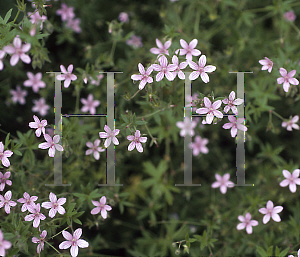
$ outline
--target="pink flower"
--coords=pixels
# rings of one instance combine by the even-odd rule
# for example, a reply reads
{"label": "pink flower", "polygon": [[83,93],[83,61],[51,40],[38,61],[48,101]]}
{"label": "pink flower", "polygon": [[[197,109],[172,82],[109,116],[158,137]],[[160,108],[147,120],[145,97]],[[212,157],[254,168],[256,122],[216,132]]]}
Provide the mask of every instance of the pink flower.
{"label": "pink flower", "polygon": [[206,116],[206,120],[207,124],[211,124],[215,115],[217,117],[219,118],[223,118],[223,114],[219,111],[216,109],[220,108],[222,102],[219,100],[216,101],[212,104],[208,97],[204,97],[204,102],[205,108],[200,108],[196,110],[196,113],[201,114],[207,114]]}
{"label": "pink flower", "polygon": [[55,77],[59,80],[65,80],[64,85],[65,88],[68,88],[71,82],[71,81],[75,81],[77,78],[77,76],[73,74],[72,73],[73,69],[73,65],[72,64],[68,66],[68,72],[63,65],[60,65],[61,72],[65,74],[58,75]]}
{"label": "pink flower", "polygon": [[269,200],[267,203],[266,208],[261,208],[260,207],[259,212],[266,215],[264,216],[263,220],[263,223],[266,224],[270,219],[271,216],[273,220],[277,222],[279,222],[281,221],[280,217],[277,213],[281,212],[283,209],[283,207],[281,206],[276,206],[275,208],[273,202]]}
{"label": "pink flower", "polygon": [[135,74],[131,76],[131,79],[134,80],[141,80],[141,81],[139,85],[139,90],[141,90],[145,87],[146,83],[152,83],[154,78],[150,77],[151,72],[153,71],[153,67],[151,65],[145,72],[144,66],[140,63],[139,62],[138,67],[139,71],[141,75],[137,75]]}
{"label": "pink flower", "polygon": [[208,144],[208,139],[204,138],[203,139],[199,136],[198,135],[195,137],[195,141],[192,143],[190,143],[190,146],[193,150],[193,155],[195,156],[199,155],[200,151],[201,152],[205,154],[207,154],[209,151],[207,147],[206,146],[207,142]]}
{"label": "pink flower", "polygon": [[47,125],[47,120],[44,120],[40,121],[38,117],[34,115],[33,116],[35,122],[30,122],[29,125],[30,128],[37,128],[35,132],[36,136],[39,137],[40,137],[41,133],[45,134],[45,128]]}
{"label": "pink flower", "polygon": [[228,121],[229,119],[230,123],[225,123],[223,126],[224,129],[230,129],[231,127],[231,136],[234,137],[237,135],[237,129],[244,131],[247,131],[247,127],[242,124],[240,124],[244,122],[244,118],[238,118],[237,120],[235,116],[228,116]]}
{"label": "pink flower", "polygon": [[5,240],[4,241],[4,237],[2,232],[0,229],[0,256],[5,256],[5,249],[7,249],[11,248],[12,245],[9,241]]}
{"label": "pink flower", "polygon": [[186,59],[188,60],[192,60],[192,56],[199,56],[201,53],[201,51],[194,49],[197,45],[198,41],[197,39],[193,39],[188,45],[186,41],[184,41],[186,40],[180,39],[180,43],[183,48],[184,49],[179,49],[175,52],[177,55],[178,51],[179,50],[180,50],[180,54],[178,55],[186,55]]}
{"label": "pink flower", "polygon": [[252,234],[252,226],[256,226],[258,225],[258,221],[254,220],[251,220],[251,214],[249,213],[248,212],[245,216],[245,217],[241,215],[238,216],[238,219],[243,223],[241,223],[237,225],[237,229],[240,230],[244,229],[246,226],[246,230],[248,234]]}
{"label": "pink flower", "polygon": [[50,192],[49,196],[50,202],[43,202],[42,205],[43,208],[50,209],[49,213],[49,217],[52,218],[56,215],[57,211],[62,215],[65,213],[65,209],[61,206],[66,202],[66,198],[59,198],[57,201],[57,198],[55,194],[51,192]]}
{"label": "pink flower", "polygon": [[7,179],[9,178],[11,174],[9,171],[7,172],[3,175],[2,171],[1,173],[0,171],[0,191],[3,191],[5,187],[5,183],[6,184],[10,186],[12,185],[12,181]]}
{"label": "pink flower", "polygon": [[223,177],[216,173],[215,176],[215,177],[217,181],[213,183],[212,183],[211,187],[214,188],[220,187],[220,190],[222,194],[225,194],[227,191],[227,187],[234,187],[234,183],[230,181],[229,182],[230,174],[228,173],[224,174],[224,176]]}
{"label": "pink flower", "polygon": [[33,102],[35,105],[32,109],[33,112],[40,112],[38,113],[42,116],[45,116],[47,114],[48,110],[51,107],[45,103],[45,99],[43,97],[38,100],[33,100]]}
{"label": "pink flower", "polygon": [[130,39],[126,40],[126,44],[132,46],[134,48],[138,48],[143,46],[141,39],[141,37],[133,35],[132,35]]}
{"label": "pink flower", "polygon": [[73,19],[75,15],[73,11],[74,8],[73,7],[69,7],[64,3],[61,4],[61,9],[58,9],[56,12],[57,15],[61,15],[61,17],[62,21],[66,21],[70,19]]}
{"label": "pink flower", "polygon": [[99,86],[101,79],[105,76],[102,74],[100,74],[96,76],[97,78],[97,80],[96,80],[91,77],[90,76],[91,82],[91,84],[94,85]]}
{"label": "pink flower", "polygon": [[7,191],[4,196],[4,198],[1,194],[0,197],[0,207],[1,209],[4,205],[5,211],[8,214],[10,214],[10,206],[14,207],[15,205],[16,207],[17,203],[13,201],[10,200],[12,196],[12,192],[11,191]]}
{"label": "pink flower", "polygon": [[46,83],[40,79],[42,79],[42,73],[40,72],[35,75],[33,73],[29,72],[27,72],[27,75],[29,79],[24,82],[24,86],[28,87],[32,87],[33,91],[37,93],[39,90],[39,88],[44,88],[46,87]]}
{"label": "pink flower", "polygon": [[216,67],[212,65],[205,66],[206,62],[206,57],[207,56],[203,55],[199,58],[199,62],[198,60],[199,65],[198,65],[194,62],[190,60],[189,62],[189,66],[194,70],[189,76],[190,81],[191,80],[195,80],[196,79],[201,75],[201,80],[202,78],[203,82],[207,83],[209,82],[209,78],[206,72],[210,73],[216,70]]}
{"label": "pink flower", "polygon": [[23,62],[28,64],[31,62],[31,58],[26,54],[25,53],[29,51],[31,47],[31,43],[27,43],[22,46],[22,42],[20,38],[17,36],[16,36],[13,41],[13,47],[12,45],[6,46],[3,49],[6,53],[13,54],[10,60],[10,62],[11,66],[15,66],[18,63],[19,59],[20,58]]}
{"label": "pink flower", "polygon": [[198,123],[193,120],[192,119],[192,123],[190,120],[184,118],[184,121],[182,122],[180,121],[176,122],[176,126],[181,129],[180,134],[181,137],[185,137],[185,135],[189,134],[191,137],[195,135],[195,133],[193,129],[196,127],[197,124]]}
{"label": "pink flower", "polygon": [[290,11],[286,12],[283,16],[285,20],[293,22],[291,21],[294,21],[296,18],[296,16],[293,11]]}
{"label": "pink flower", "polygon": [[37,250],[38,255],[43,249],[44,251],[44,244],[45,238],[47,235],[47,231],[45,230],[44,229],[40,235],[40,238],[34,237],[32,238],[32,242],[34,243],[38,243]]}
{"label": "pink flower", "polygon": [[[297,253],[297,256],[294,256],[296,257],[300,257],[300,248]],[[288,255],[288,257],[294,257],[293,255]]]}
{"label": "pink flower", "polygon": [[75,230],[73,236],[68,232],[66,231],[62,231],[62,234],[67,241],[60,243],[59,248],[62,249],[67,249],[71,246],[70,253],[72,257],[76,257],[78,254],[78,247],[83,248],[87,248],[89,245],[90,244],[86,241],[82,239],[78,239],[81,237],[82,233],[82,229],[80,228],[79,228]]}
{"label": "pink flower", "polygon": [[3,70],[4,66],[2,60],[5,56],[6,53],[4,52],[6,51],[0,50],[0,70]]}
{"label": "pink flower", "polygon": [[106,150],[101,147],[99,147],[100,141],[101,140],[97,139],[94,141],[94,145],[92,142],[87,142],[86,145],[87,147],[92,148],[86,151],[86,155],[92,154],[93,153],[95,159],[98,160],[99,160],[100,156],[99,152],[103,152]]}
{"label": "pink flower", "polygon": [[122,22],[125,23],[129,22],[129,17],[127,13],[125,12],[121,12],[119,15],[118,19]]}
{"label": "pink flower", "polygon": [[99,213],[101,210],[101,217],[102,215],[103,219],[106,219],[107,217],[107,211],[110,211],[112,209],[111,206],[105,204],[106,202],[106,198],[107,197],[103,196],[101,197],[99,202],[97,201],[92,200],[93,205],[97,206],[95,207],[97,208],[92,209],[91,214],[95,215]]}
{"label": "pink flower", "polygon": [[23,203],[21,210],[22,212],[26,212],[24,211],[28,210],[28,206],[30,206],[34,207],[35,205],[34,201],[35,201],[39,198],[36,196],[29,197],[31,196],[26,192],[24,192],[23,197],[25,198],[21,198],[17,200],[17,202],[22,203]]}
{"label": "pink flower", "polygon": [[280,184],[281,187],[285,187],[289,185],[289,188],[292,193],[295,193],[296,191],[296,184],[300,185],[300,181],[299,174],[300,170],[299,169],[295,169],[292,174],[287,170],[283,170],[282,172],[285,178]]}
{"label": "pink flower", "polygon": [[260,64],[264,66],[260,69],[263,70],[267,70],[268,68],[268,72],[271,73],[273,65],[273,63],[270,59],[269,60],[266,56],[264,61],[264,59],[260,60],[259,61]]}
{"label": "pink flower", "polygon": [[26,216],[25,217],[25,221],[30,221],[34,220],[33,223],[33,227],[37,228],[39,226],[40,222],[40,220],[45,220],[46,218],[46,216],[41,213],[40,212],[40,203],[33,205],[28,205],[28,211],[33,213]]}
{"label": "pink flower", "polygon": [[82,29],[81,31],[80,25],[79,27],[81,21],[80,18],[75,18],[77,19],[69,19],[66,25],[66,27],[71,28],[74,32],[79,33],[81,33]]}
{"label": "pink flower", "polygon": [[198,99],[198,95],[199,97],[198,93],[194,93],[193,96],[186,96],[186,100],[189,102],[190,102],[192,103],[185,106],[188,107],[192,107],[192,109],[193,112],[197,110],[197,109],[198,108],[194,107],[191,106],[196,106],[196,102],[200,101]]}
{"label": "pink flower", "polygon": [[237,115],[238,113],[237,108],[233,105],[239,105],[243,103],[244,101],[244,100],[239,98],[235,99],[235,93],[236,92],[232,91],[229,96],[229,101],[227,98],[221,101],[223,102],[223,103],[227,105],[226,107],[225,105],[224,112],[227,113],[231,109],[233,113]]}
{"label": "pink flower", "polygon": [[32,19],[29,21],[33,24],[37,24],[36,25],[40,23],[41,21],[40,29],[43,29],[43,23],[46,19],[47,21],[47,16],[43,15],[41,16],[40,17],[39,12],[35,12],[33,15],[32,12],[28,12],[27,15],[31,17],[28,18]]}
{"label": "pink flower", "polygon": [[287,73],[286,69],[282,68],[281,67],[279,71],[282,76],[283,77],[277,78],[277,82],[278,84],[282,84],[283,82],[283,88],[285,92],[287,92],[289,91],[290,83],[294,85],[298,85],[299,83],[299,81],[297,79],[293,78],[296,73],[296,70],[293,70],[288,73]]}
{"label": "pink flower", "polygon": [[89,94],[87,99],[81,98],[81,101],[84,105],[81,109],[82,112],[86,112],[89,111],[92,115],[96,113],[96,108],[94,108],[100,105],[100,101],[99,100],[95,100],[94,102],[93,97],[93,95],[91,94]]}
{"label": "pink flower", "polygon": [[53,138],[53,141],[52,139],[48,134],[44,134],[44,137],[47,142],[42,143],[37,146],[41,149],[45,149],[49,148],[48,153],[50,157],[54,157],[55,153],[55,148],[59,151],[63,151],[63,147],[60,145],[58,143],[60,139],[60,137],[59,135],[55,135]]}
{"label": "pink flower", "polygon": [[10,166],[10,162],[7,157],[11,157],[13,153],[12,151],[8,150],[4,151],[4,146],[2,142],[0,142],[0,159],[2,163],[3,166],[8,167]]}
{"label": "pink flower", "polygon": [[145,143],[147,141],[147,137],[141,137],[140,131],[136,129],[135,136],[131,135],[127,136],[127,138],[129,141],[133,141],[129,144],[128,149],[128,151],[132,151],[136,146],[136,148],[141,154],[143,152],[143,148],[141,143]]}
{"label": "pink flower", "polygon": [[177,65],[175,64],[169,64],[168,66],[168,61],[166,57],[163,55],[158,59],[160,64],[161,65],[156,64],[152,64],[152,66],[155,71],[159,71],[157,75],[156,76],[156,81],[161,81],[164,77],[165,76],[169,81],[173,81],[175,77],[174,76],[172,72],[173,71],[177,68]]}
{"label": "pink flower", "polygon": [[87,79],[86,75],[83,79],[84,83],[87,84],[88,79]]}
{"label": "pink flower", "polygon": [[288,132],[289,131],[292,131],[292,128],[297,129],[295,130],[299,130],[299,128],[298,124],[294,124],[297,122],[298,122],[299,118],[299,116],[297,115],[295,116],[288,121],[286,122],[287,121],[282,122],[282,127],[287,127]]}
{"label": "pink flower", "polygon": [[106,124],[104,127],[104,130],[108,133],[103,132],[99,132],[100,139],[101,138],[106,138],[104,145],[107,148],[111,143],[112,140],[114,145],[119,145],[119,142],[117,138],[116,139],[116,135],[118,135],[120,131],[119,129],[116,129],[112,131],[111,130]]}
{"label": "pink flower", "polygon": [[26,103],[25,96],[27,96],[27,91],[25,90],[21,90],[21,87],[18,85],[15,92],[15,90],[10,90],[10,93],[13,95],[12,100],[15,103],[19,102],[19,103],[23,105],[24,104]]}
{"label": "pink flower", "polygon": [[185,79],[185,75],[181,70],[181,69],[185,69],[188,64],[188,62],[181,62],[179,65],[179,61],[177,56],[175,55],[173,55],[172,59],[172,63],[176,65],[176,68],[174,72],[173,73],[174,79],[176,76],[178,71],[178,77],[183,80]]}
{"label": "pink flower", "polygon": [[151,53],[160,55],[163,54],[169,55],[169,53],[167,49],[171,46],[171,41],[166,41],[163,45],[159,39],[156,39],[156,43],[158,47],[159,48],[151,48],[150,51]]}

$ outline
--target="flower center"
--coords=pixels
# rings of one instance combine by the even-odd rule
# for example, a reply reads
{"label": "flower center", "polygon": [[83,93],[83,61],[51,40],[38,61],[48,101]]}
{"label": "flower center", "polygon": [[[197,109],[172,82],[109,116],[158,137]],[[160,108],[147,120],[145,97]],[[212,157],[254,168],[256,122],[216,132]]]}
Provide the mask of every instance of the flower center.
{"label": "flower center", "polygon": [[73,238],[72,241],[72,245],[74,246],[78,245],[76,244],[77,240]]}

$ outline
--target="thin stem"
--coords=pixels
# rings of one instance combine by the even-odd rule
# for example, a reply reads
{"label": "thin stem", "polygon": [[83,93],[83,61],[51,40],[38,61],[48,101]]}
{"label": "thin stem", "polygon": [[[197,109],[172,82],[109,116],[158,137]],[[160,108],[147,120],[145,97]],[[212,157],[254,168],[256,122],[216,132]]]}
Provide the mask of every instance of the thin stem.
{"label": "thin stem", "polygon": [[141,90],[139,90],[129,99],[127,100],[129,101],[137,95]]}
{"label": "thin stem", "polygon": [[19,8],[16,16],[14,20],[13,21],[14,24],[19,15],[20,11],[20,10]]}
{"label": "thin stem", "polygon": [[50,238],[48,239],[51,239],[55,237],[61,233],[65,230],[69,228],[69,226],[67,227],[61,231]]}
{"label": "thin stem", "polygon": [[269,110],[271,111],[269,112],[274,114],[279,118],[284,121],[285,120],[287,119],[285,119],[280,115],[276,112],[271,110]]}
{"label": "thin stem", "polygon": [[139,119],[149,117],[159,112],[164,111],[164,109],[167,107],[165,107],[161,109],[156,111],[153,113],[143,116],[137,117],[137,119]]}
{"label": "thin stem", "polygon": [[[2,132],[6,134],[7,136],[8,132],[5,131],[1,129],[0,128],[0,132]],[[14,139],[18,139],[18,138],[10,134],[10,136],[14,138]],[[0,125],[1,127],[1,123]]]}
{"label": "thin stem", "polygon": [[61,254],[56,248],[46,241],[43,241],[46,243],[50,246],[59,254]]}
{"label": "thin stem", "polygon": [[113,59],[116,46],[117,41],[114,39],[113,42],[111,51],[109,59],[113,64]]}

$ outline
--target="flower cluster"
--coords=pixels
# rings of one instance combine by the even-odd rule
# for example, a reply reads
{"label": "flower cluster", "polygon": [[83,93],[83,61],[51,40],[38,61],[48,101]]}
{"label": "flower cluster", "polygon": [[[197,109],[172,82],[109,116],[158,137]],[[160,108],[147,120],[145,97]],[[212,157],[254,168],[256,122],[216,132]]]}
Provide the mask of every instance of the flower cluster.
{"label": "flower cluster", "polygon": [[81,32],[81,29],[79,25],[80,23],[80,18],[74,18],[75,16],[74,9],[73,7],[69,7],[64,3],[61,4],[61,9],[56,10],[56,14],[61,16],[62,21],[66,22],[66,27],[67,27],[73,30],[74,32],[79,33]]}

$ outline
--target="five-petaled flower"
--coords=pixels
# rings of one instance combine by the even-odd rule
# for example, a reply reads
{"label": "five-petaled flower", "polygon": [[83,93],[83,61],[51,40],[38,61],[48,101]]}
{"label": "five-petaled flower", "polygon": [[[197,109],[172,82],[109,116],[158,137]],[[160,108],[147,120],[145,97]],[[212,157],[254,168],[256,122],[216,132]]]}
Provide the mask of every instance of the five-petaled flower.
{"label": "five-petaled flower", "polygon": [[46,218],[46,216],[44,214],[40,213],[40,205],[39,203],[37,204],[28,205],[28,211],[32,213],[26,216],[25,217],[25,221],[30,221],[34,220],[33,223],[33,227],[37,228],[39,226],[40,222],[40,220],[45,220]]}
{"label": "five-petaled flower", "polygon": [[100,139],[96,139],[94,142],[94,144],[91,142],[87,142],[86,145],[87,147],[91,148],[86,151],[86,155],[88,155],[93,153],[94,158],[97,160],[99,160],[100,156],[99,152],[103,152],[106,150],[101,147],[99,147],[100,141]]}
{"label": "five-petaled flower", "polygon": [[25,96],[27,96],[27,91],[25,90],[21,90],[21,87],[18,85],[15,92],[15,90],[10,90],[10,93],[13,95],[12,100],[15,103],[19,102],[20,104],[24,105],[26,103]]}
{"label": "five-petaled flower", "polygon": [[63,65],[60,65],[61,72],[64,74],[57,75],[56,78],[59,80],[65,80],[64,83],[64,87],[67,88],[68,88],[71,82],[71,81],[75,81],[77,78],[77,76],[73,74],[72,73],[73,69],[73,65],[71,64],[70,64],[67,69],[67,71]]}
{"label": "five-petaled flower", "polygon": [[47,114],[48,110],[50,107],[45,102],[45,97],[44,99],[43,97],[38,100],[33,100],[33,102],[35,105],[32,109],[33,112],[40,112],[38,113],[42,116],[45,116]]}
{"label": "five-petaled flower", "polygon": [[56,195],[54,193],[50,192],[49,196],[50,202],[44,202],[42,203],[42,207],[46,209],[50,209],[49,213],[49,217],[52,218],[55,216],[57,211],[62,215],[65,213],[65,209],[61,206],[66,202],[66,198],[61,198],[57,199]]}
{"label": "five-petaled flower", "polygon": [[206,57],[207,56],[203,55],[199,58],[198,64],[190,60],[188,61],[189,65],[194,71],[189,75],[189,79],[192,80],[194,80],[198,78],[200,74],[200,76],[204,83],[208,83],[209,81],[209,77],[206,73],[206,72],[210,73],[216,70],[216,67],[212,65],[205,66],[206,64]]}
{"label": "five-petaled flower", "polygon": [[203,139],[199,136],[197,135],[194,142],[190,143],[190,148],[194,149],[193,150],[193,155],[195,156],[199,155],[200,151],[201,152],[205,154],[207,154],[209,151],[207,147],[206,146],[207,142],[208,144],[208,139],[204,138]]}
{"label": "five-petaled flower", "polygon": [[28,206],[30,206],[34,207],[35,205],[34,200],[35,202],[38,198],[37,196],[33,196],[29,197],[31,196],[26,192],[24,192],[23,197],[25,198],[21,198],[17,200],[17,202],[22,203],[23,203],[21,210],[22,212],[26,212],[24,211],[28,210]]}
{"label": "five-petaled flower", "polygon": [[3,191],[5,187],[5,183],[6,184],[10,186],[12,185],[12,181],[7,179],[9,178],[11,174],[8,170],[4,175],[2,174],[4,173],[0,172],[0,191]]}
{"label": "five-petaled flower", "polygon": [[84,105],[81,109],[82,112],[86,112],[89,111],[93,116],[96,112],[96,107],[100,105],[100,101],[98,100],[93,100],[93,95],[91,94],[89,94],[87,99],[81,98],[82,105],[83,103]]}
{"label": "five-petaled flower", "polygon": [[125,12],[121,12],[119,15],[118,19],[123,23],[125,23],[129,22],[129,17],[127,13]]}
{"label": "five-petaled flower", "polygon": [[283,16],[283,17],[286,21],[290,21],[291,22],[295,20],[296,18],[296,16],[292,10],[291,11],[285,12]]}
{"label": "five-petaled flower", "polygon": [[126,44],[132,46],[134,48],[138,48],[143,46],[142,42],[141,37],[134,35],[132,35],[130,39],[126,40]]}
{"label": "five-petaled flower", "polygon": [[4,196],[0,195],[0,207],[1,209],[4,205],[5,211],[8,214],[10,214],[10,209],[11,205],[13,207],[17,205],[17,203],[11,200],[10,200],[12,196],[12,192],[10,190],[6,192]]}
{"label": "five-petaled flower", "polygon": [[11,45],[5,46],[3,49],[6,53],[11,54],[12,54],[10,61],[11,66],[15,66],[18,63],[19,59],[20,58],[23,62],[28,64],[31,62],[31,58],[26,54],[25,53],[29,51],[31,47],[31,43],[27,43],[22,46],[22,42],[20,38],[17,36],[16,36],[13,41],[13,46]]}
{"label": "five-petaled flower", "polygon": [[259,212],[266,215],[264,216],[263,220],[264,225],[265,224],[269,222],[271,216],[274,221],[279,222],[281,221],[280,217],[277,213],[281,212],[283,209],[283,207],[281,206],[276,206],[275,208],[273,202],[269,200],[267,203],[266,208],[261,208],[260,207]]}
{"label": "five-petaled flower", "polygon": [[64,3],[61,4],[61,9],[58,9],[56,12],[57,15],[61,15],[61,17],[62,21],[66,21],[70,19],[72,19],[76,16],[75,15],[73,11],[74,7],[69,7]]}
{"label": "five-petaled flower", "polygon": [[140,131],[136,129],[135,136],[131,135],[128,135],[127,138],[129,141],[133,141],[129,144],[128,149],[128,151],[131,151],[136,147],[137,150],[142,153],[143,152],[143,148],[141,143],[145,143],[147,141],[147,137],[141,137]]}
{"label": "five-petaled flower", "polygon": [[300,171],[299,169],[295,169],[292,174],[287,170],[283,170],[282,172],[285,178],[280,184],[281,187],[285,187],[289,185],[289,188],[292,193],[295,193],[296,191],[296,184],[300,185],[300,180],[299,175]]}
{"label": "five-petaled flower", "polygon": [[35,122],[30,122],[29,125],[30,128],[36,128],[36,129],[35,133],[37,137],[40,137],[41,133],[45,134],[45,128],[47,125],[47,120],[44,120],[40,121],[38,117],[35,115],[33,115],[33,119],[34,117]]}
{"label": "five-petaled flower", "polygon": [[200,108],[196,110],[196,113],[201,114],[207,114],[206,116],[206,120],[207,124],[211,124],[215,115],[217,117],[219,118],[223,118],[223,114],[219,111],[216,109],[220,108],[222,102],[219,100],[216,101],[212,104],[208,97],[204,97],[204,102],[205,108]]}
{"label": "five-petaled flower", "polygon": [[8,167],[10,166],[10,162],[7,157],[12,157],[10,156],[14,153],[12,151],[8,150],[4,151],[4,146],[2,142],[0,142],[0,159],[2,163],[3,166]]}
{"label": "five-petaled flower", "polygon": [[233,113],[237,115],[238,113],[238,111],[236,107],[235,106],[235,105],[239,105],[243,103],[244,101],[244,100],[239,98],[235,99],[235,93],[236,92],[232,91],[229,96],[229,99],[227,99],[227,98],[221,101],[225,104],[226,104],[225,109],[224,107],[224,112],[227,113],[231,109]]}
{"label": "five-petaled flower", "polygon": [[181,70],[181,69],[185,69],[188,64],[188,62],[181,62],[179,65],[179,60],[177,56],[175,55],[173,55],[172,59],[172,63],[176,65],[176,68],[173,73],[174,79],[176,76],[178,71],[178,77],[183,80],[185,79],[185,75]]}
{"label": "five-petaled flower", "polygon": [[46,87],[46,83],[40,79],[42,79],[42,73],[40,72],[35,75],[33,73],[29,72],[27,72],[27,75],[29,79],[24,82],[24,86],[27,87],[32,87],[32,89],[36,94],[39,90],[39,88],[44,88]]}
{"label": "five-petaled flower", "polygon": [[193,39],[188,45],[187,42],[185,40],[181,39],[180,38],[180,43],[183,48],[183,49],[177,49],[175,53],[177,54],[179,50],[180,50],[179,56],[180,55],[186,55],[186,59],[188,60],[192,60],[192,56],[199,56],[201,53],[202,52],[197,49],[193,49],[197,46],[198,41],[197,39]]}
{"label": "five-petaled flower", "polygon": [[245,216],[245,217],[241,215],[238,216],[238,219],[243,223],[239,223],[237,226],[237,229],[240,230],[244,229],[246,226],[246,231],[248,234],[252,234],[252,226],[256,226],[258,225],[258,221],[254,220],[251,220],[251,214],[249,213],[248,212]]}
{"label": "five-petaled flower", "polygon": [[294,85],[298,85],[299,83],[299,82],[296,78],[292,78],[295,76],[296,72],[296,70],[293,70],[288,73],[287,73],[286,69],[282,68],[280,68],[279,71],[282,77],[277,78],[277,82],[278,84],[282,84],[283,82],[283,88],[285,92],[288,92],[289,90],[290,84]]}
{"label": "five-petaled flower", "polygon": [[196,121],[187,119],[185,117],[183,122],[181,121],[176,122],[176,126],[181,129],[180,134],[181,137],[185,137],[188,133],[192,138],[193,135],[194,137],[195,133],[193,129],[196,127],[197,123]]}
{"label": "five-petaled flower", "polygon": [[53,141],[49,134],[44,134],[44,137],[47,142],[42,143],[37,146],[42,149],[48,149],[49,147],[48,153],[50,157],[54,157],[55,153],[55,148],[59,151],[63,151],[63,147],[60,145],[58,143],[60,139],[60,136],[58,135],[56,135],[53,137]]}
{"label": "five-petaled flower", "polygon": [[161,81],[164,77],[165,76],[169,81],[173,81],[175,77],[174,76],[172,72],[173,71],[177,68],[177,65],[175,64],[169,64],[168,66],[168,61],[166,57],[163,54],[158,60],[160,64],[152,64],[152,66],[155,71],[159,71],[157,75],[156,76],[156,81]]}
{"label": "five-petaled flower", "polygon": [[0,231],[0,256],[5,256],[5,250],[10,248],[12,246],[11,242],[10,242],[6,240],[4,240],[4,236],[1,230]]}
{"label": "five-petaled flower", "polygon": [[103,196],[101,197],[99,202],[97,201],[92,200],[93,205],[97,206],[95,207],[97,208],[92,209],[91,214],[95,215],[99,213],[101,210],[101,217],[102,215],[103,219],[106,219],[107,217],[107,211],[109,211],[113,208],[110,207],[112,206],[106,205],[106,198],[107,197]]}
{"label": "five-petaled flower", "polygon": [[40,23],[41,21],[40,28],[41,29],[43,29],[43,23],[46,19],[47,21],[47,16],[43,15],[41,17],[38,11],[33,13],[31,12],[29,12],[27,13],[30,19],[32,19],[29,21],[33,24],[37,24],[36,25]]}
{"label": "five-petaled flower", "polygon": [[38,255],[44,248],[44,244],[45,238],[47,235],[47,231],[45,230],[44,229],[40,235],[40,238],[34,237],[32,238],[32,242],[34,243],[38,243],[37,250]]}
{"label": "five-petaled flower", "polygon": [[120,131],[119,129],[116,129],[112,131],[111,130],[106,124],[104,127],[104,130],[108,133],[103,132],[99,132],[99,133],[100,138],[106,138],[104,145],[107,149],[108,147],[111,143],[111,141],[113,142],[113,144],[118,145],[119,145],[119,142],[117,138],[116,139],[116,135],[118,135]]}
{"label": "five-petaled flower", "polygon": [[66,27],[70,28],[71,29],[75,32],[77,33],[81,33],[82,30],[81,29],[79,25],[80,25],[81,20],[80,18],[76,18],[74,19],[69,19],[67,22]]}
{"label": "five-petaled flower", "polygon": [[156,39],[156,43],[158,47],[159,48],[152,48],[151,47],[150,52],[154,54],[158,54],[159,57],[162,53],[163,54],[169,55],[169,53],[167,49],[171,46],[171,41],[166,41],[163,45],[159,39]]}
{"label": "five-petaled flower", "polygon": [[263,65],[261,69],[262,70],[268,70],[269,73],[271,73],[273,65],[273,63],[270,59],[269,60],[266,56],[264,61],[264,59],[260,60],[259,61],[260,64]]}
{"label": "five-petaled flower", "polygon": [[297,115],[293,117],[288,121],[286,121],[282,122],[282,127],[287,127],[288,132],[289,131],[292,131],[292,127],[293,128],[297,130],[299,130],[299,125],[295,123],[298,122],[299,118],[299,116]]}
{"label": "five-petaled flower", "polygon": [[138,67],[139,71],[141,75],[137,75],[135,74],[131,76],[131,79],[134,80],[141,80],[141,81],[139,85],[139,90],[141,90],[145,87],[146,83],[152,83],[154,78],[150,77],[151,72],[153,71],[153,67],[151,65],[145,72],[144,66],[140,63],[139,62]]}
{"label": "five-petaled flower", "polygon": [[244,118],[240,118],[236,119],[236,117],[231,115],[232,116],[228,116],[228,121],[229,119],[230,123],[225,123],[222,127],[225,129],[230,129],[231,127],[231,136],[234,137],[237,135],[237,129],[241,130],[242,131],[247,131],[247,127],[246,126],[242,124],[240,124],[244,122]]}
{"label": "five-petaled flower", "polygon": [[229,182],[230,174],[228,173],[224,174],[224,176],[223,177],[216,173],[215,176],[215,177],[217,181],[212,184],[211,187],[214,188],[220,187],[220,190],[222,194],[225,194],[227,191],[227,187],[234,187],[234,183],[230,181]]}

